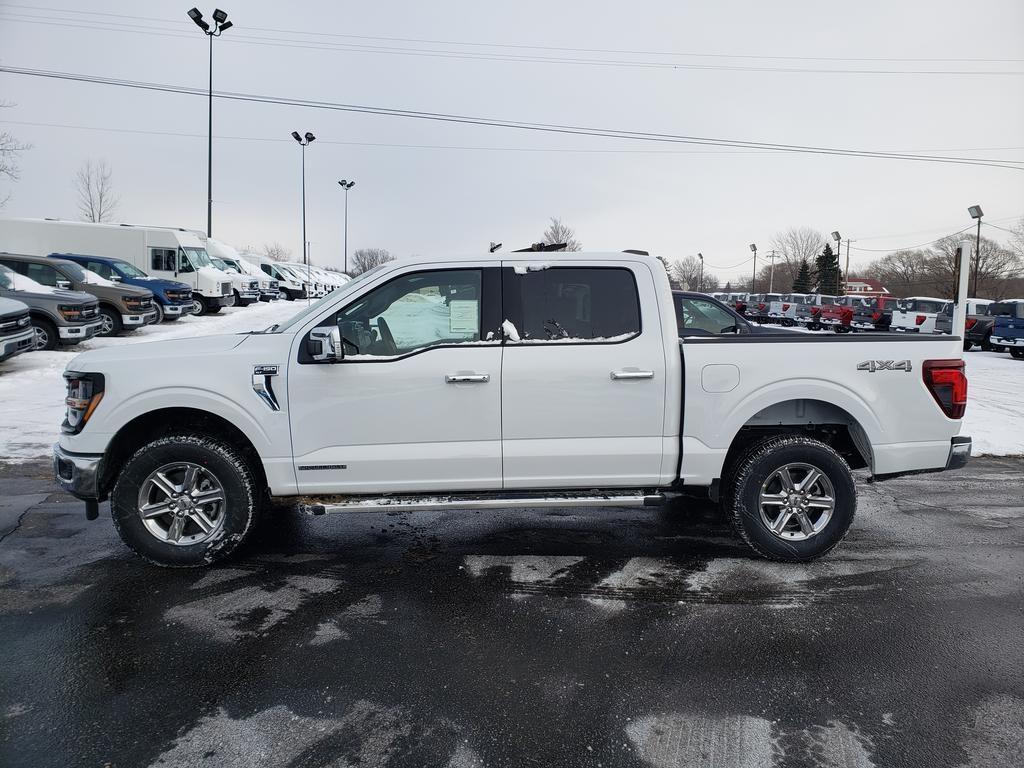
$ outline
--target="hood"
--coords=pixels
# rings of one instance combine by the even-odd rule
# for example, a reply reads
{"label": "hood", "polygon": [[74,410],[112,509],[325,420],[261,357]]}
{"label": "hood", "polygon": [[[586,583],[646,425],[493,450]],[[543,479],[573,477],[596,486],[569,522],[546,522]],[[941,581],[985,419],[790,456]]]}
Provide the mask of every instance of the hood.
{"label": "hood", "polygon": [[28,311],[28,306],[22,302],[14,299],[0,297],[0,316],[5,316],[10,315],[21,314]]}
{"label": "hood", "polygon": [[221,282],[230,281],[231,279],[231,275],[217,268],[207,266],[203,266],[198,269],[199,274],[213,280]]}
{"label": "hood", "polygon": [[177,281],[159,278],[129,278],[121,281],[119,285],[129,285],[145,287],[151,290],[176,290],[186,292],[191,292],[191,288],[188,284]]}
{"label": "hood", "polygon": [[103,372],[105,363],[119,363],[129,361],[134,365],[151,361],[163,367],[171,367],[188,363],[198,357],[220,355],[233,349],[250,337],[246,334],[232,334],[147,342],[125,345],[112,346],[83,352],[72,359],[67,366],[67,370],[81,372]]}
{"label": "hood", "polygon": [[26,290],[9,290],[10,298],[30,303],[34,301],[48,301],[57,300],[71,304],[95,305],[99,302],[94,295],[79,291],[51,288],[47,286],[40,286],[43,290],[38,289]]}

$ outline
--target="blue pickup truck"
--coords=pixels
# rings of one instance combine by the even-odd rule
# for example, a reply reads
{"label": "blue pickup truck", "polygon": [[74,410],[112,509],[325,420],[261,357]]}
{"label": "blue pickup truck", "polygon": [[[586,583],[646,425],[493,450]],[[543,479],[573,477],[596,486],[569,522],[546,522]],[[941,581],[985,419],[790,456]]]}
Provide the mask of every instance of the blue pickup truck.
{"label": "blue pickup truck", "polygon": [[119,259],[101,256],[64,253],[60,254],[49,254],[60,259],[72,261],[106,279],[149,289],[153,294],[157,315],[156,323],[176,320],[181,316],[191,314],[193,310],[192,289],[188,284],[180,282],[152,277],[129,262]]}
{"label": "blue pickup truck", "polygon": [[994,323],[991,334],[991,345],[999,351],[1008,350],[1013,357],[1019,359],[1024,359],[1024,299],[1019,299],[994,303],[989,306],[989,313],[994,316]]}

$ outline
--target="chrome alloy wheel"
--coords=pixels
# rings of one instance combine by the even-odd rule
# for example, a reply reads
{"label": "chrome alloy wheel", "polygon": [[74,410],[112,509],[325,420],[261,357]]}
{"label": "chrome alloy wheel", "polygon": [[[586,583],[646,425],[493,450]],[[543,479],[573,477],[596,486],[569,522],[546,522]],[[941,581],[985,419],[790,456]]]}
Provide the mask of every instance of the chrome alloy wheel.
{"label": "chrome alloy wheel", "polygon": [[210,470],[190,462],[177,462],[161,466],[146,478],[139,491],[137,511],[148,531],[159,540],[172,545],[187,546],[207,541],[220,531],[224,524],[226,499],[222,484]]}
{"label": "chrome alloy wheel", "polygon": [[101,325],[98,331],[98,335],[103,336],[107,336],[113,333],[114,325],[112,318],[108,315],[102,312],[101,317]]}
{"label": "chrome alloy wheel", "polygon": [[834,488],[827,476],[817,467],[804,463],[791,463],[783,466],[771,473],[762,485],[759,496],[759,510],[762,523],[776,536],[787,541],[802,541],[812,538],[823,530],[832,518],[836,502]]}
{"label": "chrome alloy wheel", "polygon": [[38,326],[34,326],[34,349],[38,351],[45,350],[49,342],[49,334],[47,330]]}

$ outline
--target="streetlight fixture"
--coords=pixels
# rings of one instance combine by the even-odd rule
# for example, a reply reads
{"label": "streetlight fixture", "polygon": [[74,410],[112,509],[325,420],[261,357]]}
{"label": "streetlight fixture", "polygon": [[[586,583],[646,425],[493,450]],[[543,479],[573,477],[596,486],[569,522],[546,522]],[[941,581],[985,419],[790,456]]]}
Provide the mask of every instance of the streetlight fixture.
{"label": "streetlight fixture", "polygon": [[703,291],[703,279],[704,257],[699,251],[697,255],[700,261],[699,283],[699,287],[698,291],[702,293]]}
{"label": "streetlight fixture", "polygon": [[207,236],[212,238],[212,103],[213,67],[213,39],[220,36],[223,32],[233,26],[233,22],[227,21],[227,13],[217,8],[213,13],[213,25],[203,19],[202,13],[194,7],[186,13],[209,39],[209,79],[208,102],[208,215]]}
{"label": "streetlight fixture", "polygon": [[977,287],[980,262],[980,236],[983,212],[979,205],[969,206],[968,210],[971,217],[977,220],[976,247],[975,260],[973,276],[973,285],[971,295],[977,298]]}
{"label": "streetlight fixture", "polygon": [[502,247],[503,243],[491,241],[489,247],[489,253],[494,253],[498,251]]}
{"label": "streetlight fixture", "polygon": [[753,253],[753,273],[751,287],[751,293],[754,293],[756,289],[756,274],[757,268],[756,264],[757,256],[757,247],[755,243],[751,243],[749,247]]}
{"label": "streetlight fixture", "polygon": [[837,244],[835,257],[836,256],[837,273],[836,280],[836,294],[838,295],[841,293],[840,288],[840,277],[838,267],[838,260],[842,245],[842,239],[841,235],[838,231],[834,231],[830,234]]}
{"label": "streetlight fixture", "polygon": [[314,141],[316,137],[312,133],[307,131],[304,136],[300,135],[297,131],[293,131],[291,135],[302,146],[302,239],[303,261],[307,267],[307,301],[310,297],[309,295],[312,284],[311,279],[310,266],[308,258],[306,235],[305,168],[305,150],[308,145]]}
{"label": "streetlight fixture", "polygon": [[343,270],[347,276],[347,239],[348,201],[348,193],[351,188],[355,186],[355,182],[344,179],[337,182],[345,192],[344,217],[344,261]]}

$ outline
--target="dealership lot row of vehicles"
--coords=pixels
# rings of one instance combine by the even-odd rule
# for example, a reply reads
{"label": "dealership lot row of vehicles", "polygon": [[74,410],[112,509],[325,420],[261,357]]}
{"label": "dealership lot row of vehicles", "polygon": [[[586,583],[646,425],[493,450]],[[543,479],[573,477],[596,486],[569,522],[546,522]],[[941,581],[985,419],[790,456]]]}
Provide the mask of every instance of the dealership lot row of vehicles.
{"label": "dealership lot row of vehicles", "polygon": [[[874,297],[852,295],[713,293],[712,296],[753,322],[791,327],[798,326],[812,330],[832,330],[838,333],[865,331],[934,335],[951,335],[954,303],[947,299],[928,297],[898,298],[886,295]],[[1024,298],[995,300],[971,298],[967,300],[967,317],[964,344],[965,352],[977,346],[986,351],[1008,352],[1015,358],[1024,360]]]}
{"label": "dealership lot row of vehicles", "polygon": [[114,336],[155,323],[176,321],[185,316],[218,313],[224,306],[246,306],[255,302],[320,298],[346,283],[348,276],[307,265],[277,262],[258,256],[242,256],[231,246],[187,229],[101,224],[42,219],[0,219],[0,361],[33,350],[49,350],[72,346],[95,336]]}

